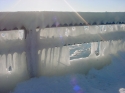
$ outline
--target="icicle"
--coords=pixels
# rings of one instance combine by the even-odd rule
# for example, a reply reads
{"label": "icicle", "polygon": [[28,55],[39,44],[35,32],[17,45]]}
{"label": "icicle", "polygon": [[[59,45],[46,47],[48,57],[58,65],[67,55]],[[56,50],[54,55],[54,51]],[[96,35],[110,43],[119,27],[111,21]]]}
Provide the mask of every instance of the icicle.
{"label": "icicle", "polygon": [[69,58],[70,58],[69,51],[69,47],[68,46],[64,46],[63,45],[62,50],[60,61],[61,63],[67,66],[70,65]]}
{"label": "icicle", "polygon": [[98,47],[98,42],[92,42],[91,45],[91,53],[89,57],[95,57],[96,56],[96,52]]}
{"label": "icicle", "polygon": [[[16,63],[19,62],[18,55],[19,54],[15,52],[13,55],[13,67],[15,71],[15,67],[17,66]],[[28,65],[27,63],[27,67],[28,69]],[[26,61],[27,61],[27,60],[26,59]]]}
{"label": "icicle", "polygon": [[46,61],[46,68],[50,69],[51,65],[50,61],[51,63],[51,52],[50,54],[51,49],[49,48],[47,52],[46,58],[47,56]]}
{"label": "icicle", "polygon": [[62,49],[62,45],[59,49],[59,54],[58,63],[62,62],[61,61]]}
{"label": "icicle", "polygon": [[59,49],[60,48],[56,47],[54,49],[54,54],[53,67],[54,67],[58,66],[58,62],[59,54]]}
{"label": "icicle", "polygon": [[6,55],[0,55],[0,67],[1,65],[0,70],[0,75],[3,74],[5,74],[7,72],[6,67]]}
{"label": "icicle", "polygon": [[26,60],[27,62],[26,57],[26,53],[24,52],[22,52],[21,57],[21,69],[23,73],[28,73],[27,70],[27,63]]}
{"label": "icicle", "polygon": [[104,42],[100,42],[99,49],[99,54],[100,56],[104,56],[105,44]]}
{"label": "icicle", "polygon": [[6,67],[7,65],[6,69],[7,67],[8,72],[11,72],[13,68],[13,64],[12,61],[13,63],[12,56],[13,55],[9,54],[7,56],[7,62]]}

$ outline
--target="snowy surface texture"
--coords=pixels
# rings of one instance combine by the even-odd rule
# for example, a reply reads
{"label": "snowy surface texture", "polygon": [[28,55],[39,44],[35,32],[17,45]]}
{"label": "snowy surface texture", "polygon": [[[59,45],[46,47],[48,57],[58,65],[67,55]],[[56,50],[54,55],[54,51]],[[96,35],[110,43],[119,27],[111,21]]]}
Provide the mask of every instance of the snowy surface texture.
{"label": "snowy surface texture", "polygon": [[125,16],[124,18],[125,13],[123,12],[101,12],[103,13],[95,12],[76,12],[82,17],[80,17],[74,12],[50,12],[44,11],[42,12],[0,12],[0,28],[1,30],[5,29],[9,29],[14,30],[12,29],[16,28],[20,29],[24,27],[28,30],[33,30],[31,29],[39,27],[42,28],[46,28],[47,26],[52,27],[64,26],[69,25],[75,25],[92,24],[104,24],[113,23],[111,24],[118,23],[124,23],[125,21]]}
{"label": "snowy surface texture", "polygon": [[63,76],[51,77],[47,77],[33,78],[25,82],[19,84],[15,89],[13,93],[125,93],[125,60],[125,56],[124,58],[125,53],[117,53],[120,54],[116,56],[112,56],[112,63],[108,66],[107,66],[100,70],[91,69],[87,75],[77,74],[67,75]]}

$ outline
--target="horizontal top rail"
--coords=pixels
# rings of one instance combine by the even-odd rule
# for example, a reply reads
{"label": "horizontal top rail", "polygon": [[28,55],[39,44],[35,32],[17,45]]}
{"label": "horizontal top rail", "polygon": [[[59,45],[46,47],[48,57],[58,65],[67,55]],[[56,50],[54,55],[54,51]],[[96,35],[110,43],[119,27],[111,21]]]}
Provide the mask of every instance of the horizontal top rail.
{"label": "horizontal top rail", "polygon": [[76,12],[60,12],[52,11],[54,12],[47,11],[43,11],[41,12],[0,12],[0,31],[7,30],[21,29],[32,30],[37,28],[41,28],[58,27],[76,26],[91,25],[98,25],[115,24],[124,24],[125,22],[125,12]]}

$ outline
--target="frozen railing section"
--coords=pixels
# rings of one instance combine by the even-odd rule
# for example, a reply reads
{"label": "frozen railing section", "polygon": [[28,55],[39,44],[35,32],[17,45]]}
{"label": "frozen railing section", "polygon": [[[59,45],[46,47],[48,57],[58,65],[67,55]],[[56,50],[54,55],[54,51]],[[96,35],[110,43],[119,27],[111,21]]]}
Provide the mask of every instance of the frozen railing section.
{"label": "frozen railing section", "polygon": [[[25,50],[26,52],[25,43],[24,37],[23,34],[24,36],[24,31],[22,30],[13,30],[9,31],[0,31],[0,53],[2,60],[1,58],[1,63],[4,63],[5,64],[7,69],[9,70],[10,69],[11,71],[14,66],[14,62],[13,64],[14,61],[16,65],[18,63],[18,59],[17,61],[16,57],[18,58],[17,54],[18,55],[22,55],[23,54],[27,55],[26,54]],[[15,61],[16,59],[17,63]]]}
{"label": "frozen railing section", "polygon": [[[117,52],[121,51],[125,51],[125,47],[124,49],[125,45],[124,39],[121,40],[113,41],[114,40],[106,41],[101,42],[103,41],[99,42],[95,42],[91,43],[91,54],[88,56],[91,57],[101,56],[110,55],[114,55],[112,54],[116,55],[117,53]],[[98,51],[98,55],[97,56],[96,51]]]}
{"label": "frozen railing section", "polygon": [[[78,13],[73,12],[51,11],[34,11],[30,12],[30,11],[25,12],[21,11],[23,12],[0,12],[0,30],[7,29],[7,30],[17,28],[15,29],[20,29],[24,27],[31,30],[31,29],[39,27],[43,29],[47,27],[59,27],[72,26],[76,25],[78,26],[89,25],[87,24],[91,25],[112,24],[124,24],[125,22],[125,16],[124,18],[125,12],[76,12]],[[79,13],[79,17],[78,15]]]}
{"label": "frozen railing section", "polygon": [[16,84],[22,81],[29,79],[30,75],[28,69],[28,65],[26,55],[26,49],[25,45],[26,47],[25,41],[23,35],[23,30],[13,30],[9,31],[0,31],[0,93],[7,93],[16,86]]}
{"label": "frozen railing section", "polygon": [[6,31],[0,31],[0,41],[7,40],[13,40],[18,39],[22,40],[24,36],[22,35],[24,35],[24,31],[22,30],[10,30]]}
{"label": "frozen railing section", "polygon": [[24,36],[24,31],[22,30],[12,30],[10,31],[0,31],[0,54],[12,53],[16,52],[15,51],[19,53],[20,52],[21,53],[26,50],[25,47],[25,42],[24,38],[23,34]]}
{"label": "frozen railing section", "polygon": [[[40,39],[42,39],[42,41],[38,42],[45,45],[43,45],[44,47],[48,46],[50,47],[63,46],[75,44],[82,43],[97,42],[102,41],[115,40],[122,39],[125,35],[125,26],[124,24],[120,24],[118,25],[101,25],[85,26],[80,26],[68,27],[50,28],[42,29],[40,32]],[[54,43],[51,43],[52,42]]]}
{"label": "frozen railing section", "polygon": [[124,46],[125,48],[125,44],[124,40],[125,38],[122,39],[120,40],[121,39],[117,40],[112,40],[106,41],[94,42],[81,44],[77,44],[69,46],[70,48],[70,60],[82,58],[92,57],[96,58],[100,56],[110,55],[114,55],[112,54],[116,55],[117,53],[117,52],[121,51],[125,51]]}
{"label": "frozen railing section", "polygon": [[110,56],[111,55],[115,55],[120,51],[125,51],[124,46],[125,48],[125,44],[124,40],[125,38],[121,40],[117,40],[113,41],[114,40],[107,41],[93,42],[89,43],[91,44],[90,50],[87,51],[90,51],[90,55],[88,56],[89,58],[92,57],[96,58],[100,56],[104,56],[109,55]]}
{"label": "frozen railing section", "polygon": [[3,93],[8,93],[8,91],[12,90],[19,82],[29,79],[30,77],[29,73],[27,69],[26,54],[24,51],[23,53],[19,53],[9,54],[5,55],[7,54],[0,55],[0,92]]}
{"label": "frozen railing section", "polygon": [[[76,59],[70,60],[70,66],[69,66],[67,71],[69,71],[71,73],[84,73],[84,74],[88,72],[89,70],[93,68],[98,69],[100,69],[109,64],[113,61],[110,60],[112,60],[112,56],[118,57],[119,59],[119,55],[118,55],[121,50],[122,52],[125,51],[125,37],[124,39],[115,41],[111,40],[112,41],[96,42],[92,42],[91,45],[91,52],[89,56],[88,57]],[[96,53],[97,49],[99,54],[97,55]]]}
{"label": "frozen railing section", "polygon": [[69,51],[69,47],[67,46],[63,46],[61,47],[47,48],[45,48],[41,50],[38,51],[38,55],[39,59],[38,64],[38,75],[50,75],[57,74],[58,70],[65,69],[66,66],[67,68],[70,64],[70,59],[69,55],[70,57]]}
{"label": "frozen railing section", "polygon": [[[39,56],[41,61],[39,66],[44,66],[38,68],[42,69],[38,71],[42,74],[40,75],[47,73],[52,74],[52,70],[53,71],[56,73],[59,72],[55,69],[59,69],[61,68],[60,65],[63,67],[62,71],[67,72],[65,68],[70,69],[75,66],[78,68],[80,68],[75,65],[80,63],[78,62],[88,62],[87,65],[91,61],[96,60],[94,61],[96,65],[96,61],[101,63],[97,63],[100,64],[101,64],[102,60],[108,60],[106,64],[105,61],[103,61],[105,65],[110,63],[111,62],[111,58],[110,55],[115,54],[117,54],[118,51],[123,51],[124,49],[124,39],[123,41],[125,34],[125,25],[121,24],[123,25],[102,25],[88,26],[70,27],[49,28],[48,28],[40,30],[40,40],[38,41],[39,43],[39,50],[41,47],[41,50],[37,53],[40,54],[41,52],[41,56]],[[68,52],[61,53],[62,47],[62,46],[66,48],[64,50],[68,48],[68,45],[76,44],[81,43],[86,43],[90,42],[91,44],[91,51],[90,55],[86,58],[84,58],[72,60],[69,61],[69,59],[67,55],[69,55],[69,50],[66,51]],[[60,55],[65,55],[67,56],[61,58],[67,59],[65,60],[59,61]],[[54,58],[52,58],[53,56],[57,58],[56,59]],[[93,67],[94,65],[94,64],[90,66]],[[74,61],[75,63],[75,64],[73,67]],[[96,66],[98,67],[101,65]],[[103,64],[102,68],[104,66]],[[47,60],[48,58],[48,62]],[[56,52],[53,52],[54,51]],[[57,52],[58,51],[60,52]],[[54,62],[56,63],[53,63]],[[42,65],[43,64],[45,65]],[[55,64],[57,65],[54,65]]]}

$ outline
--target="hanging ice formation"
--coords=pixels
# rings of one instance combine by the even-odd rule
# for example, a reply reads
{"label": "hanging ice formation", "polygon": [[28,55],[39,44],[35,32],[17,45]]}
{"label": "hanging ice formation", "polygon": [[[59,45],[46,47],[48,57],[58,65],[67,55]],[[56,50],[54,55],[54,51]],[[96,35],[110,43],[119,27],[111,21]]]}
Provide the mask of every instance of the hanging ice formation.
{"label": "hanging ice formation", "polygon": [[[87,21],[84,21],[73,12],[15,12],[5,13],[1,12],[0,15],[0,83],[0,90],[4,89],[9,90],[13,88],[19,81],[25,80],[33,76],[49,75],[53,75],[78,72],[81,73],[86,73],[93,67],[99,69],[106,65],[110,63],[110,55],[117,54],[118,51],[124,51],[125,44],[124,40],[125,32],[125,16],[124,18],[125,13],[84,13],[80,12],[79,14]],[[68,60],[70,59],[69,50],[69,45],[81,44],[84,43],[91,43],[91,54],[86,58],[77,59],[73,60]]]}

